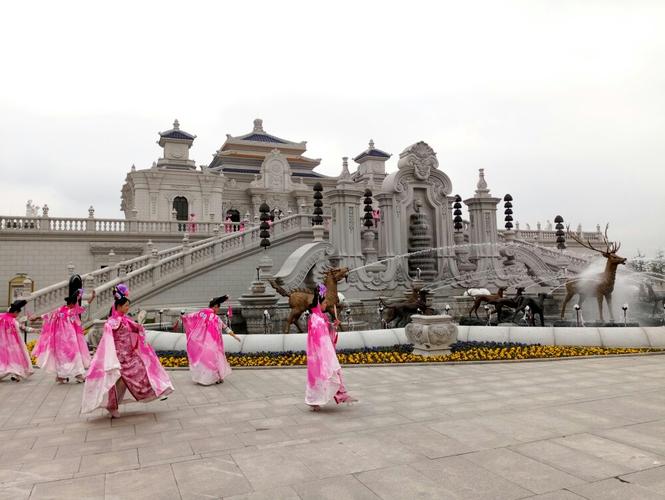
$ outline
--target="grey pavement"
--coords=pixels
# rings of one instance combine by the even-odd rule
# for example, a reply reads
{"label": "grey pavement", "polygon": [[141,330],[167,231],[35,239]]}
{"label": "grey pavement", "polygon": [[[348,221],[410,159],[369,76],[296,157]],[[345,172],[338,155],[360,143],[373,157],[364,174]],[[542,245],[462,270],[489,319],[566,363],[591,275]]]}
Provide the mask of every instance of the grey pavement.
{"label": "grey pavement", "polygon": [[81,385],[57,385],[41,371],[24,383],[0,382],[0,500],[45,499],[336,499],[582,499],[665,499],[665,356],[635,356],[513,363],[364,367],[344,368],[347,386],[361,401],[353,406],[329,406],[314,414],[303,404],[305,369],[235,370],[222,386],[202,387],[192,384],[187,371],[170,371],[177,391],[164,402],[125,405],[122,419],[111,420],[100,412],[80,416]]}

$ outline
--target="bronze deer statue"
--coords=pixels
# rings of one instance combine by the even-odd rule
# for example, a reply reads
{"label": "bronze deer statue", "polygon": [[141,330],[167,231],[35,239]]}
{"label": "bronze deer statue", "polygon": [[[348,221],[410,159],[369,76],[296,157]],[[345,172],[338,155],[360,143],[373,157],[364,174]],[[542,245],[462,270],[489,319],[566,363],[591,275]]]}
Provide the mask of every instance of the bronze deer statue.
{"label": "bronze deer statue", "polygon": [[611,321],[614,320],[612,309],[612,295],[614,288],[617,267],[621,264],[625,265],[627,259],[616,254],[622,244],[608,241],[607,234],[608,225],[607,224],[603,238],[606,249],[602,250],[594,247],[588,239],[584,242],[567,228],[567,235],[584,247],[599,253],[607,259],[605,268],[603,273],[588,277],[577,278],[567,281],[565,285],[567,293],[562,305],[561,314],[561,319],[564,318],[567,304],[575,295],[579,295],[578,305],[581,305],[587,296],[596,296],[599,311],[600,321],[604,323],[603,308],[603,297],[607,303]]}
{"label": "bronze deer statue", "polygon": [[[269,280],[272,287],[281,295],[288,298],[291,310],[285,326],[284,333],[288,335],[291,324],[294,324],[300,333],[304,333],[298,321],[302,314],[307,310],[313,299],[314,295],[313,290],[305,289],[298,289],[288,292],[283,288],[278,280]],[[348,276],[349,270],[346,266],[341,268],[329,268],[324,271],[323,276],[323,282],[327,289],[326,294],[326,300],[327,306],[324,312],[328,312],[334,317],[336,312],[340,312],[342,308],[339,299],[337,289],[337,283]]]}

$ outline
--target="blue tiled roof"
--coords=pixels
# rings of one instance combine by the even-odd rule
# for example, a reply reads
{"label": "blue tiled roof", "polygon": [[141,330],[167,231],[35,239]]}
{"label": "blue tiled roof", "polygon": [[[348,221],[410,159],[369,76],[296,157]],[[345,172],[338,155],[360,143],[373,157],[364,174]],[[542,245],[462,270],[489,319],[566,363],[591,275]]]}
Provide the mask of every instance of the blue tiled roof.
{"label": "blue tiled roof", "polygon": [[370,149],[363,152],[354,158],[354,161],[358,162],[361,159],[368,156],[376,157],[381,158],[385,158],[387,159],[391,157],[391,155],[383,151],[376,149]]}
{"label": "blue tiled roof", "polygon": [[286,144],[286,142],[267,134],[258,134],[256,133],[242,138],[242,140],[263,142],[276,143]]}
{"label": "blue tiled roof", "polygon": [[195,137],[185,132],[178,130],[171,130],[167,132],[159,135],[163,138],[178,139],[189,140],[193,140],[194,138]]}

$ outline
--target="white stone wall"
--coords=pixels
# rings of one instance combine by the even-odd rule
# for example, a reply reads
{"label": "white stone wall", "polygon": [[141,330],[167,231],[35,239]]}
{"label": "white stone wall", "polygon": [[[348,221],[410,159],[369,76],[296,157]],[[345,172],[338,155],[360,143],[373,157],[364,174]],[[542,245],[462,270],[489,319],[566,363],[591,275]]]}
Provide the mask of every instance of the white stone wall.
{"label": "white stone wall", "polygon": [[[184,281],[177,285],[141,302],[141,307],[172,306],[191,305],[195,306],[206,305],[210,298],[224,294],[228,294],[235,303],[241,294],[248,293],[249,287],[256,276],[256,268],[263,254],[262,250],[236,259],[231,259],[228,263],[206,273]],[[287,257],[299,247],[307,243],[311,243],[311,238],[300,237],[272,247],[268,251],[270,257],[273,261],[273,274],[277,272]]]}
{"label": "white stone wall", "polygon": [[[112,237],[106,236],[104,240],[68,235],[54,235],[35,237],[17,235],[10,238],[4,237],[0,241],[0,312],[8,302],[8,281],[19,273],[26,273],[35,281],[35,290],[63,281],[69,278],[67,267],[70,262],[75,265],[75,273],[82,274],[96,269],[95,258],[90,249],[93,241],[97,244],[118,248],[123,245],[146,245],[147,237],[140,235],[131,236],[124,234],[117,234]],[[159,241],[153,240],[155,248],[159,250],[170,248],[181,244],[182,235],[178,234],[171,237],[164,237]],[[117,262],[123,256],[118,251]],[[198,239],[192,234],[192,241]]]}

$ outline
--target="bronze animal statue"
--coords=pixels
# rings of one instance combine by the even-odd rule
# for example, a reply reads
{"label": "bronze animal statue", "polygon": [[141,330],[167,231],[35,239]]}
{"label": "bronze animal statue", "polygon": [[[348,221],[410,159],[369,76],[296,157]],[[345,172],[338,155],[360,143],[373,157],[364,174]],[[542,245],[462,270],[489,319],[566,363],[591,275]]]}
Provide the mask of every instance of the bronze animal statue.
{"label": "bronze animal statue", "polygon": [[663,303],[663,307],[665,307],[665,292],[655,292],[652,285],[649,283],[645,283],[644,285],[647,290],[646,301],[650,303],[653,302],[653,308],[652,315],[655,315],[657,310],[658,304],[659,302]]}
{"label": "bronze animal statue", "polygon": [[604,233],[603,240],[606,248],[603,250],[595,248],[588,239],[584,242],[568,229],[568,236],[586,248],[602,254],[607,260],[603,273],[588,277],[580,277],[567,281],[565,285],[567,293],[562,305],[560,318],[564,318],[567,304],[575,295],[579,295],[578,304],[581,306],[587,296],[596,296],[599,311],[600,321],[604,323],[603,308],[603,297],[607,303],[611,321],[614,320],[612,309],[612,295],[614,288],[616,272],[618,265],[625,264],[627,259],[616,254],[622,244],[610,243],[607,237],[607,230],[609,225],[607,225]]}
{"label": "bronze animal statue", "polygon": [[501,323],[501,319],[504,306],[514,310],[518,307],[518,301],[520,297],[522,297],[525,287],[517,287],[515,295],[512,297],[499,299],[493,303],[497,316],[497,321]]}
{"label": "bronze animal statue", "polygon": [[[304,333],[298,321],[301,316],[309,307],[314,297],[314,291],[309,289],[298,289],[288,292],[280,285],[279,280],[269,280],[272,287],[281,295],[288,298],[291,310],[285,325],[284,334],[289,333],[291,324],[294,324],[299,332]],[[342,307],[339,301],[337,289],[337,283],[343,279],[347,278],[349,270],[346,266],[341,268],[329,268],[324,271],[323,276],[323,282],[327,289],[326,294],[326,298],[327,306],[325,311],[333,316],[341,311]]]}
{"label": "bronze animal statue", "polygon": [[507,289],[507,287],[500,287],[496,294],[492,294],[488,295],[484,294],[482,295],[478,295],[474,297],[474,303],[472,307],[469,311],[468,315],[470,318],[473,312],[476,316],[479,320],[479,318],[477,311],[480,306],[484,301],[491,305],[495,304],[499,300],[504,298],[504,293]]}
{"label": "bronze animal statue", "polygon": [[552,297],[551,294],[545,293],[538,293],[538,301],[530,297],[520,296],[517,301],[517,305],[512,320],[514,323],[519,313],[526,311],[528,306],[527,322],[532,326],[535,326],[535,315],[539,316],[541,326],[545,326],[544,321],[544,299]]}
{"label": "bronze animal statue", "polygon": [[433,315],[437,313],[435,310],[427,305],[427,296],[431,291],[424,289],[418,291],[414,289],[411,295],[407,300],[387,305],[382,299],[378,299],[385,307],[383,320],[387,326],[394,321],[394,327],[397,328],[404,326],[409,323],[412,315],[416,314]]}

